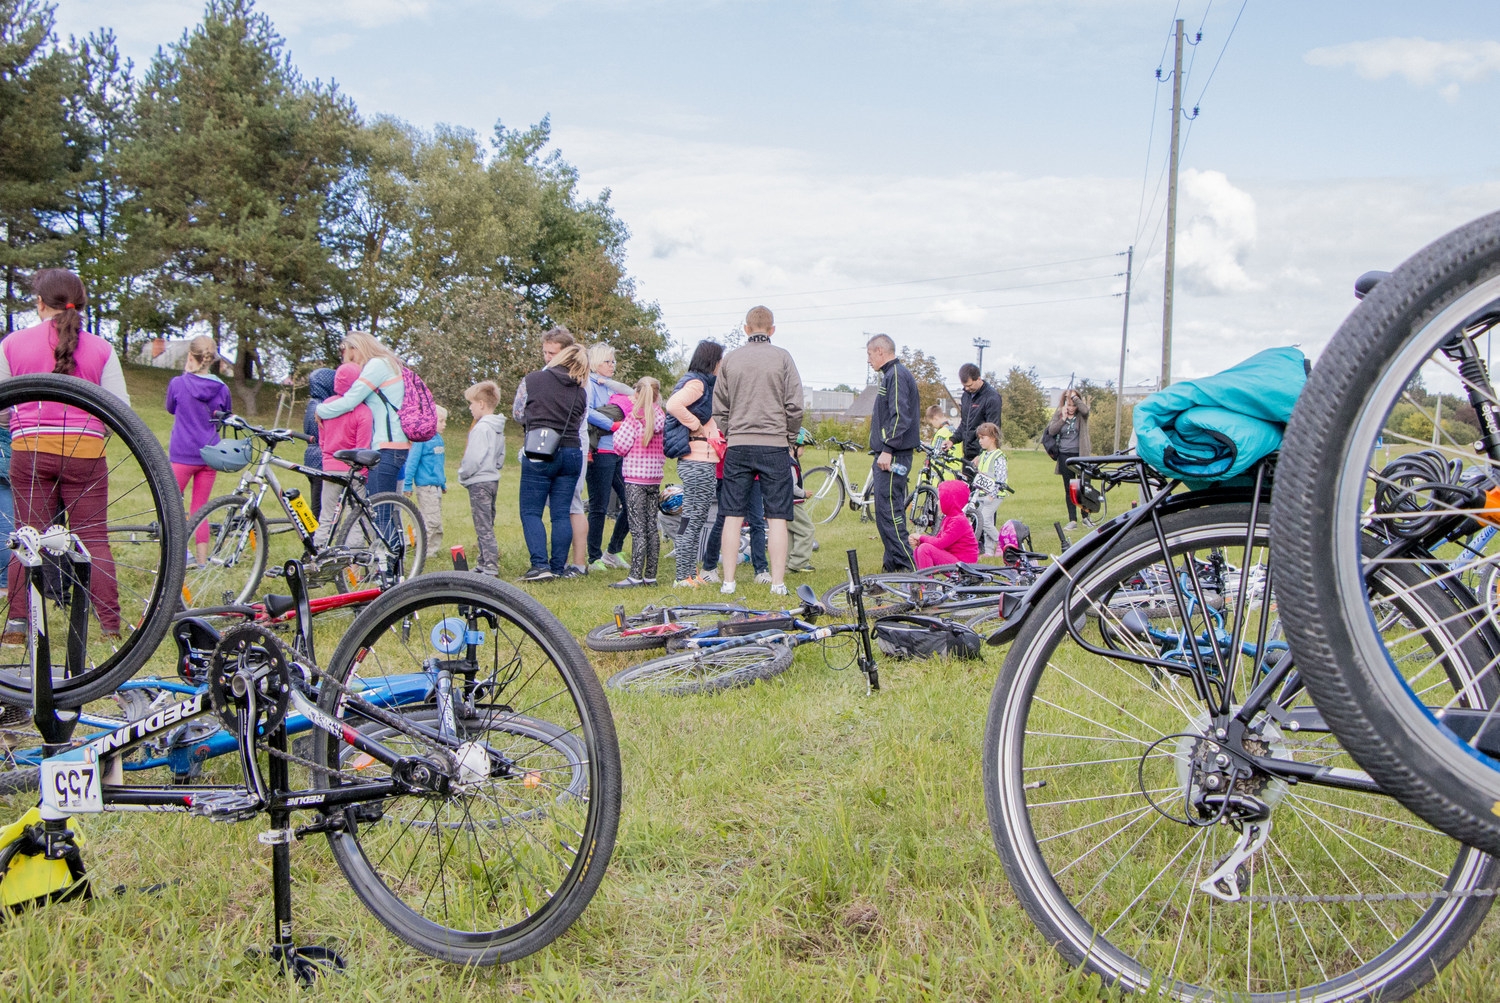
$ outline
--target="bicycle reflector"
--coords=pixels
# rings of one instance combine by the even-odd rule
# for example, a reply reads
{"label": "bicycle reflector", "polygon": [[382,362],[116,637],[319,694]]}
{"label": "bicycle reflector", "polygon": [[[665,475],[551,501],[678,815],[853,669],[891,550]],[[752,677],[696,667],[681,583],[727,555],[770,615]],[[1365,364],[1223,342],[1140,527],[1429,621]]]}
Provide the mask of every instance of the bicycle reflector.
{"label": "bicycle reflector", "polygon": [[1069,484],[1069,496],[1074,505],[1086,513],[1093,514],[1102,510],[1104,503],[1104,497],[1102,492],[1090,484],[1083,482],[1078,479],[1070,479]]}

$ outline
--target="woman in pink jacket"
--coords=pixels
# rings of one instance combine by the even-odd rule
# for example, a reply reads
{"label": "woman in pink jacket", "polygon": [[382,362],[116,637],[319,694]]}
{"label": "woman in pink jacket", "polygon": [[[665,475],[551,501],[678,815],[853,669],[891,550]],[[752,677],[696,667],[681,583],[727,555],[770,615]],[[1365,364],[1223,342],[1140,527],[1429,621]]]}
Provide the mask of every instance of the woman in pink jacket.
{"label": "woman in pink jacket", "polygon": [[[68,528],[80,538],[93,558],[88,592],[103,635],[111,641],[120,637],[121,617],[115,566],[107,535],[109,465],[105,455],[106,428],[102,422],[77,409],[53,402],[14,407],[10,416],[13,454],[11,468],[16,524],[45,529],[66,512]],[[108,341],[82,329],[81,309],[86,303],[85,288],[76,274],[64,269],[42,269],[31,279],[40,324],[8,334],[0,343],[0,379],[43,372],[71,375],[96,384],[130,405],[120,363]],[[13,556],[7,572],[11,623],[6,624],[3,643],[26,643],[25,622],[29,607],[22,566]]]}
{"label": "woman in pink jacket", "polygon": [[940,482],[937,489],[940,509],[943,515],[939,532],[932,536],[913,534],[908,539],[915,550],[917,569],[960,562],[978,561],[978,548],[973,529],[963,511],[970,498],[970,490],[967,484],[960,480]]}

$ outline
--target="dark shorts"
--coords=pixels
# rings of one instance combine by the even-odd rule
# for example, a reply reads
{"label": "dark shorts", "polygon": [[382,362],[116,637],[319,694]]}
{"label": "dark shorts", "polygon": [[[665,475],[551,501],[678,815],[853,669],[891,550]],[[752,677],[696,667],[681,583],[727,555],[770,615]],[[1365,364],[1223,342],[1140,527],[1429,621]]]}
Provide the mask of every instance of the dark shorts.
{"label": "dark shorts", "polygon": [[793,516],[793,478],[788,447],[740,445],[727,448],[725,456],[720,504],[722,514],[731,517],[747,517],[751,484],[758,478],[762,487],[765,519],[791,520]]}

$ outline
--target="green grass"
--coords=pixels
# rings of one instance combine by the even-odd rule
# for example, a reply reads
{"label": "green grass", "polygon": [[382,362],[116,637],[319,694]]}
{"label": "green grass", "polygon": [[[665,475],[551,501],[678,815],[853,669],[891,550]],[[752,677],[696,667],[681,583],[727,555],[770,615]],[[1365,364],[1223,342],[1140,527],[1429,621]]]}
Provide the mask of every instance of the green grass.
{"label": "green grass", "polygon": [[[711,696],[670,699],[611,695],[624,766],[624,808],[615,855],[600,892],[578,923],[550,948],[509,967],[470,971],[429,961],[398,942],[362,909],[318,838],[294,846],[296,916],[301,937],[342,941],[351,971],[318,985],[317,1000],[632,999],[1086,1000],[1099,997],[1098,983],[1070,970],[1036,933],[1010,892],[991,841],[980,785],[980,743],[989,697],[1003,652],[987,648],[982,662],[881,662],[882,692],[869,696],[857,670],[831,671],[813,645],[800,648],[791,671],[765,684]],[[305,999],[268,963],[245,955],[271,941],[269,851],[255,841],[260,824],[223,825],[189,817],[118,814],[81,819],[86,861],[105,886],[166,884],[156,895],[137,891],[26,915],[0,929],[0,997],[35,1000]],[[1031,524],[1040,549],[1057,549],[1050,523],[1063,516],[1058,479],[1041,453],[1011,453],[1011,476],[1019,491],[1000,511]],[[617,592],[597,573],[584,580],[540,584],[529,589],[579,636],[624,599],[631,608],[670,590]],[[842,579],[844,550],[857,547],[866,570],[880,563],[875,528],[847,511],[820,532],[815,574],[792,577],[822,590]],[[1496,973],[1485,958],[1494,930],[1490,927],[1423,999],[1493,999]],[[527,566],[516,512],[518,438],[513,436],[498,509],[503,573],[514,578]],[[474,550],[465,492],[455,483],[466,423],[455,420],[446,435],[451,487],[444,505],[446,540]],[[167,373],[130,369],[136,408],[165,441],[170,421],[159,408]],[[632,655],[590,655],[601,679],[633,662]],[[750,585],[741,594],[752,603],[770,603],[766,587]],[[868,460],[851,456],[860,479]],[[7,802],[19,814],[24,797]]]}

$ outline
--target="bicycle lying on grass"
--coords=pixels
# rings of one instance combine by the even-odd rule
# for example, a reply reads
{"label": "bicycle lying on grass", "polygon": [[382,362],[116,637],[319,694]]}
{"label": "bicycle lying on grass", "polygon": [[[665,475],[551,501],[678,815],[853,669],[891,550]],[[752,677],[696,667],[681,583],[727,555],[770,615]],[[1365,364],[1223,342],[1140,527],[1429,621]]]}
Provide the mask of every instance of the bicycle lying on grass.
{"label": "bicycle lying on grass", "polygon": [[[290,441],[311,441],[303,433],[288,429],[268,429],[252,425],[239,416],[219,414],[218,421],[225,430],[248,433],[239,452],[248,464],[258,443],[260,456],[242,477],[233,494],[212,500],[195,513],[186,530],[192,540],[203,526],[209,526],[210,547],[206,564],[187,569],[183,595],[185,606],[245,604],[255,596],[264,576],[280,574],[280,566],[271,567],[272,524],[262,507],[268,492],[283,509],[286,519],[276,521],[277,533],[295,532],[299,543],[298,555],[310,587],[333,585],[340,591],[394,584],[421,573],[427,554],[427,529],[414,503],[397,491],[366,495],[363,472],[379,463],[377,450],[339,450],[330,457],[352,465],[346,473],[309,468],[274,455],[278,446]],[[282,489],[275,467],[344,485],[327,545],[315,545],[318,517],[297,489]]]}
{"label": "bicycle lying on grass", "polygon": [[[70,818],[105,811],[138,811],[145,826],[160,812],[184,812],[227,823],[268,817],[259,841],[272,847],[275,958],[302,981],[343,961],[330,951],[296,944],[291,915],[290,843],[323,834],[352,890],[390,931],[423,953],[462,965],[516,960],[550,943],[580,915],[601,881],[612,850],[620,807],[620,765],[613,725],[602,688],[582,651],[556,618],[518,588],[481,576],[448,572],[424,576],[388,590],[360,613],[322,666],[312,655],[311,610],[299,562],[284,565],[302,636],[290,652],[266,626],[246,622],[224,630],[206,665],[206,692],[197,692],[74,748],[70,739],[83,704],[113,690],[152,653],[136,644],[101,672],[88,664],[88,602],[71,602],[65,630],[51,629],[55,601],[43,600],[37,574],[50,561],[66,561],[74,589],[88,590],[97,562],[76,531],[22,524],[10,542],[30,592],[27,678],[0,672],[0,679],[29,703],[47,755],[39,764],[42,805],[28,812],[0,852],[0,899],[10,904],[88,896],[89,886]],[[236,738],[238,776],[187,786],[125,783],[125,761],[170,731],[210,713]],[[167,582],[132,637],[161,637],[170,625],[186,535],[179,500],[159,444],[148,435],[120,444],[139,456],[161,523]],[[137,419],[99,389],[67,377],[26,377],[0,383],[0,407],[28,407],[27,397],[56,398],[114,430],[142,431]],[[432,696],[417,703],[386,702],[413,675],[425,676]],[[290,748],[286,724],[294,713],[312,722],[305,750]]]}
{"label": "bicycle lying on grass", "polygon": [[662,620],[659,624],[643,623],[632,634],[620,610],[615,623],[600,629],[613,628],[616,639],[651,640],[650,647],[666,646],[673,653],[632,666],[612,675],[605,684],[613,689],[669,695],[715,692],[770,678],[789,668],[795,648],[808,643],[825,641],[844,634],[858,634],[855,657],[838,669],[857,662],[872,691],[879,689],[878,671],[874,661],[868,621],[865,616],[856,550],[848,551],[851,596],[857,610],[857,623],[817,627],[814,620],[827,613],[808,584],[798,585],[797,594],[802,603],[800,610],[764,611],[715,609],[710,620]]}
{"label": "bicycle lying on grass", "polygon": [[[1067,959],[1121,989],[1185,1000],[1332,1001],[1401,998],[1430,980],[1477,932],[1500,885],[1500,862],[1419,823],[1346,755],[1304,685],[1305,660],[1282,641],[1269,520],[1272,460],[1261,461],[1247,487],[1178,491],[1175,481],[1154,488],[1139,457],[1078,460],[1085,468],[1131,470],[1142,489],[1143,505],[1105,523],[1058,558],[990,642],[1011,644],[992,696],[982,752],[986,807],[995,844],[1017,896],[1045,938]],[[1407,639],[1393,650],[1402,668],[1436,668],[1432,682],[1454,693],[1469,692],[1477,670],[1442,656],[1474,630],[1450,594],[1420,585],[1420,567],[1391,562],[1370,579],[1388,635]],[[1117,609],[1113,599],[1143,577],[1162,584],[1166,598],[1148,617],[1138,608]],[[1215,578],[1202,572],[1218,560],[1263,572]]]}

